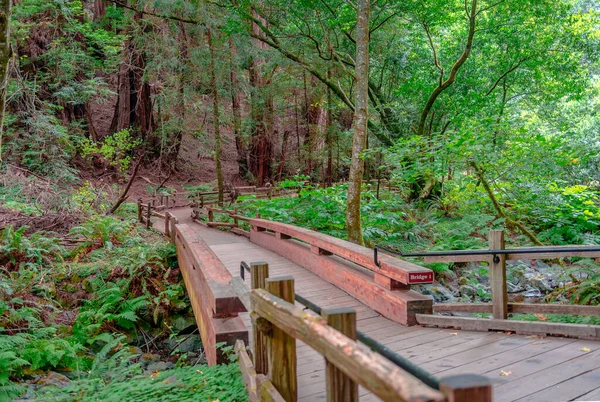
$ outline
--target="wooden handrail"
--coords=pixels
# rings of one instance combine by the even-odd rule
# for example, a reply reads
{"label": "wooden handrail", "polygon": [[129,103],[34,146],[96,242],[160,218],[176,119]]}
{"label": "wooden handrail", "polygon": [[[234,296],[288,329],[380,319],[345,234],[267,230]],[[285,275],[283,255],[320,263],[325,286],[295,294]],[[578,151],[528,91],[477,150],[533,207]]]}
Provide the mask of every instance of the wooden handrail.
{"label": "wooden handrail", "polygon": [[177,226],[176,244],[181,247],[182,253],[186,254],[190,265],[192,274],[204,295],[206,295],[209,306],[215,317],[222,317],[236,315],[240,312],[247,311],[231,287],[232,275],[219,259],[196,233],[192,228],[187,225],[183,224]]}
{"label": "wooden handrail", "polygon": [[231,275],[227,269],[206,243],[202,241],[193,229],[186,225],[178,225],[175,217],[170,217],[171,231],[176,247],[179,266],[182,274],[199,330],[207,360],[210,365],[227,362],[227,357],[218,350],[216,345],[221,342],[233,346],[237,340],[248,341],[248,331],[238,313],[247,311],[245,307],[233,289]]}
{"label": "wooden handrail", "polygon": [[393,257],[382,255],[379,259],[379,266],[375,264],[372,250],[356,244],[314,231],[287,224],[260,219],[251,219],[250,223],[257,230],[268,230],[288,238],[294,238],[309,244],[320,254],[332,254],[359,265],[371,271],[399,282],[406,285],[428,283],[432,283],[434,278],[432,270]]}
{"label": "wooden handrail", "polygon": [[[524,259],[529,260],[574,256],[579,257],[600,257],[600,251],[579,251],[575,250],[556,252],[521,252],[528,248],[523,248],[513,253],[463,254],[439,256],[424,256],[425,262],[464,262],[487,261],[489,266],[492,303],[459,303],[437,304],[433,306],[433,312],[438,313],[456,312],[469,313],[492,313],[493,320],[462,317],[416,315],[417,320],[420,324],[447,327],[486,331],[490,329],[531,333],[561,335],[587,339],[600,340],[600,326],[559,323],[541,323],[537,322],[508,320],[508,313],[537,314],[565,314],[585,316],[600,316],[600,307],[559,304],[539,304],[509,303],[506,282],[506,260]],[[496,251],[506,250],[504,243],[504,232],[500,230],[490,230],[489,235],[489,250]],[[535,250],[543,249],[543,247],[535,247]]]}
{"label": "wooden handrail", "polygon": [[396,366],[388,360],[376,353],[365,348],[359,347],[357,343],[343,334],[327,325],[327,321],[275,296],[263,289],[255,289],[250,292],[250,298],[254,312],[291,336],[305,343],[321,354],[332,364],[355,382],[361,385],[382,399],[388,401],[402,400],[407,401],[415,400],[424,401],[445,401],[446,397],[442,392],[432,389],[415,377]]}

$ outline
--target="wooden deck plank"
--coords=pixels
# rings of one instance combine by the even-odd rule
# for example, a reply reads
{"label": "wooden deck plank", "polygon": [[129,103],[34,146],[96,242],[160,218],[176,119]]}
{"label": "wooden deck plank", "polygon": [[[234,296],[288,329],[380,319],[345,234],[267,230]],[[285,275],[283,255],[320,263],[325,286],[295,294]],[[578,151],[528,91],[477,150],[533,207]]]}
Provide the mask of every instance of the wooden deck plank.
{"label": "wooden deck plank", "polygon": [[597,389],[600,382],[600,368],[585,373],[554,385],[534,394],[518,399],[519,402],[535,402],[558,401],[565,401],[576,400],[583,395],[592,390]]}
{"label": "wooden deck plank", "polygon": [[492,343],[477,347],[455,354],[446,356],[440,359],[435,360],[419,365],[424,369],[434,374],[463,365],[516,348],[528,343],[530,340],[523,337],[511,336]]}
{"label": "wooden deck plank", "polygon": [[498,354],[447,370],[439,371],[436,375],[442,376],[472,373],[490,372],[496,369],[499,373],[501,368],[526,359],[533,358],[545,352],[554,350],[574,342],[576,340],[564,338],[540,340],[527,343],[521,346],[502,353]]}
{"label": "wooden deck plank", "polygon": [[[494,402],[513,401],[533,395],[545,389],[599,368],[600,364],[600,349],[595,351],[586,353],[582,351],[580,356],[552,366],[545,369],[528,375],[494,388]],[[555,397],[551,400],[558,400]]]}
{"label": "wooden deck plank", "polygon": [[600,385],[599,387],[593,390],[586,394],[579,397],[578,399],[584,401],[600,401]]}
{"label": "wooden deck plank", "polygon": [[[505,364],[499,369],[490,370],[482,373],[488,377],[493,383],[496,388],[502,385],[555,366],[559,364],[575,358],[581,357],[583,354],[582,350],[588,349],[591,351],[598,347],[597,343],[591,341],[581,340],[572,343],[568,343],[558,348],[555,348],[538,355],[524,359],[514,363]],[[511,373],[509,376],[501,375],[501,372]]]}

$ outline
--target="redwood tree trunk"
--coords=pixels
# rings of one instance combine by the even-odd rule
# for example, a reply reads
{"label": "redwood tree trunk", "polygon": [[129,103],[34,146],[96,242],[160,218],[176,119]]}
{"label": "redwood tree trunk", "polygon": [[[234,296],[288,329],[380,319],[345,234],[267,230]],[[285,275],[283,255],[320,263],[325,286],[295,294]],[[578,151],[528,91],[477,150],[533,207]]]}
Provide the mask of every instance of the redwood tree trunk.
{"label": "redwood tree trunk", "polygon": [[221,153],[220,121],[219,102],[219,92],[217,86],[215,67],[215,47],[213,42],[212,33],[209,28],[206,33],[210,54],[209,66],[210,70],[210,85],[213,103],[213,121],[215,141],[215,158],[218,193],[218,200],[220,206],[223,202],[223,179],[221,161]]}
{"label": "redwood tree trunk", "polygon": [[364,161],[360,156],[366,145],[368,114],[369,41],[369,30],[370,0],[357,0],[356,54],[356,61],[355,74],[356,82],[355,109],[353,125],[354,131],[352,149],[352,156],[350,168],[346,217],[346,227],[348,240],[363,245],[360,208],[361,204],[361,191],[364,168]]}
{"label": "redwood tree trunk", "polygon": [[247,176],[248,170],[248,153],[242,136],[241,127],[241,104],[238,86],[239,86],[236,69],[235,59],[236,51],[235,44],[231,38],[229,42],[230,55],[230,72],[231,96],[233,120],[233,129],[236,146],[238,165],[238,175],[243,178]]}
{"label": "redwood tree trunk", "polygon": [[0,162],[2,159],[2,145],[4,118],[5,113],[6,95],[8,80],[8,68],[11,56],[10,43],[10,24],[11,6],[12,0],[2,0],[0,3]]}
{"label": "redwood tree trunk", "polygon": [[[130,127],[139,130],[140,137],[147,140],[156,127],[153,115],[153,107],[150,86],[148,82],[144,80],[145,64],[145,58],[142,52],[137,49],[134,43],[129,40],[125,44],[123,51],[123,60],[119,70],[118,79],[118,100],[116,105],[111,127],[111,132],[117,132]],[[139,21],[143,15],[139,13],[134,16],[134,21]]]}
{"label": "redwood tree trunk", "polygon": [[[252,87],[252,99],[251,112],[253,124],[252,138],[249,150],[249,170],[254,176],[255,180],[258,185],[263,185],[270,179],[271,175],[272,148],[272,138],[270,131],[272,128],[272,121],[273,101],[272,96],[265,89],[265,81],[261,72],[263,63],[255,58],[250,62],[249,73],[250,83]],[[260,32],[260,28],[253,22],[252,28],[256,33]],[[255,41],[256,45],[262,48],[263,44]]]}

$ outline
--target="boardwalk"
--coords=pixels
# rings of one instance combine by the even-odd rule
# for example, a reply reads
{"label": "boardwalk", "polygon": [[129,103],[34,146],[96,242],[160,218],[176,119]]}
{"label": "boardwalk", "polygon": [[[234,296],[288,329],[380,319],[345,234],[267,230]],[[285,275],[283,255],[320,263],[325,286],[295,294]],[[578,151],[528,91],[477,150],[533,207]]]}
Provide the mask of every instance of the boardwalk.
{"label": "boardwalk", "polygon": [[[600,342],[550,337],[544,338],[520,336],[514,334],[473,332],[419,327],[404,327],[385,318],[328,282],[290,261],[250,242],[245,238],[193,223],[189,217],[189,210],[173,211],[182,223],[189,223],[222,261],[234,276],[239,276],[240,261],[252,262],[265,261],[270,265],[270,276],[290,275],[295,278],[296,292],[323,307],[352,307],[357,311],[358,329],[440,378],[463,373],[481,374],[491,379],[494,385],[494,401],[564,401],[571,400],[600,401]],[[322,357],[307,346],[298,341],[298,367],[299,401],[314,401],[325,400],[324,362]],[[361,401],[380,400],[365,390],[361,390]],[[243,315],[244,322],[249,325],[248,313]]]}

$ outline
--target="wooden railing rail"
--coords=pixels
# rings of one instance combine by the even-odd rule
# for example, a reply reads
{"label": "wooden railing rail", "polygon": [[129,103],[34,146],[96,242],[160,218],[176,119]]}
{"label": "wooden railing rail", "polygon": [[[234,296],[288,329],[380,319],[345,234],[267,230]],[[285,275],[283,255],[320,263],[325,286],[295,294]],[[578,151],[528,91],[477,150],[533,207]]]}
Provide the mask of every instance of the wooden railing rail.
{"label": "wooden railing rail", "polygon": [[[492,313],[493,320],[480,320],[471,318],[446,316],[424,315],[416,315],[420,324],[451,327],[472,330],[499,330],[569,336],[584,339],[600,340],[600,326],[507,320],[509,313],[536,314],[568,314],[582,316],[600,316],[600,306],[588,306],[560,304],[509,303],[506,281],[506,260],[533,260],[566,257],[600,257],[600,251],[577,250],[577,246],[567,246],[564,251],[556,247],[521,248],[512,253],[506,253],[476,254],[485,250],[471,250],[462,252],[475,252],[475,254],[466,254],[423,256],[425,262],[472,262],[487,261],[489,265],[492,303],[461,303],[435,304],[432,310],[436,313],[458,312],[463,313]],[[506,250],[504,240],[504,230],[491,230],[489,234],[489,250],[497,251]]]}
{"label": "wooden railing rail", "polygon": [[321,316],[315,314],[294,305],[294,280],[290,277],[268,278],[268,266],[264,263],[255,263],[251,265],[252,289],[249,294],[254,338],[253,364],[249,363],[247,356],[237,348],[240,364],[244,375],[251,397],[260,394],[257,383],[261,373],[267,373],[267,377],[284,401],[293,402],[298,398],[296,378],[296,338],[323,355],[326,363],[326,389],[328,401],[342,402],[358,400],[358,385],[361,385],[385,401],[429,401],[486,402],[491,401],[491,386],[488,380],[479,376],[464,375],[439,380],[439,390],[431,387],[374,351],[359,346],[356,341],[356,313],[348,309],[323,309]]}

